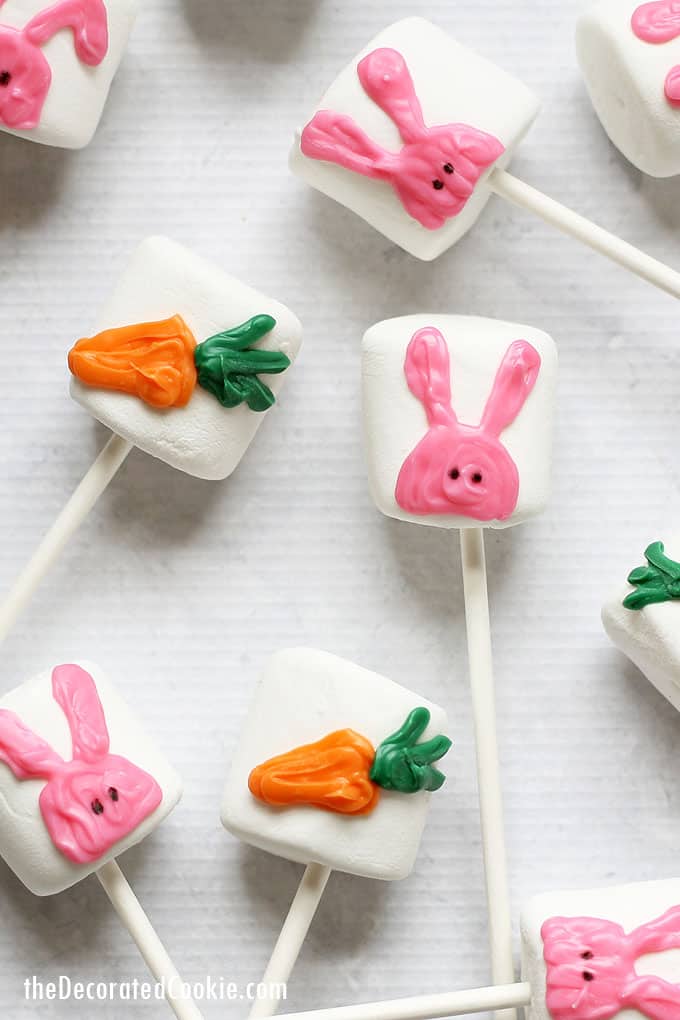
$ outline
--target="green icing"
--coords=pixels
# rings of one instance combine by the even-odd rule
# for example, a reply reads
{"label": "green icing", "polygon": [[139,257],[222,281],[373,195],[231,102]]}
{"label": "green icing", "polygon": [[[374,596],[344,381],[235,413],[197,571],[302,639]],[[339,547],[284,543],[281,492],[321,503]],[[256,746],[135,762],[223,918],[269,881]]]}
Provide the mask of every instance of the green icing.
{"label": "green icing", "polygon": [[437,791],[445,781],[445,775],[432,765],[447,753],[452,743],[448,737],[439,735],[421,743],[417,743],[430,722],[430,711],[424,707],[418,707],[411,712],[402,726],[379,745],[370,774],[370,779],[383,788],[404,793],[415,793],[422,790]]}
{"label": "green icing", "polygon": [[278,374],[290,367],[290,359],[280,351],[264,350],[252,347],[276,326],[275,318],[262,314],[253,317],[243,324],[209,338],[196,347],[194,354],[199,384],[215,396],[224,407],[231,408],[245,402],[253,411],[264,412],[275,403],[275,397],[270,388],[259,378],[260,374]]}
{"label": "green icing", "polygon": [[630,610],[640,610],[653,603],[661,603],[675,599],[680,599],[680,564],[671,559],[664,554],[664,544],[658,540],[650,545],[644,553],[648,565],[637,568],[630,573],[627,580],[636,588],[624,599],[623,606]]}

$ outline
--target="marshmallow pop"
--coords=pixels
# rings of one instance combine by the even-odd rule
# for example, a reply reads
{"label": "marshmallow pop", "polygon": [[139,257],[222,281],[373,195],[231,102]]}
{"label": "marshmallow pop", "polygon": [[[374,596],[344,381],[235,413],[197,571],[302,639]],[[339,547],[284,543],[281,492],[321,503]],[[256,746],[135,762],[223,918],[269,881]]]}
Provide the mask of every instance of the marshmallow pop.
{"label": "marshmallow pop", "polygon": [[680,274],[562,206],[510,175],[505,168],[538,112],[538,101],[525,85],[456,42],[443,31],[421,18],[408,18],[385,29],[337,77],[294,142],[290,169],[316,188],[359,214],[388,238],[419,259],[432,260],[458,241],[473,225],[493,192],[523,207],[670,294],[680,298]]}
{"label": "marshmallow pop", "polygon": [[77,341],[69,353],[72,397],[114,433],[0,607],[0,640],[4,637],[56,557],[135,446],[184,472],[203,479],[222,480],[235,470],[282,386],[301,344],[301,323],[281,304],[262,295],[169,240],[154,237],[139,246],[100,317],[95,335]]}
{"label": "marshmallow pop", "polygon": [[157,981],[166,980],[167,1000],[179,1020],[201,1020],[194,1003],[177,995],[178,973],[116,862],[116,858],[150,834],[176,806],[182,794],[182,782],[97,666],[64,664],[40,675],[0,698],[0,856],[30,891],[39,896],[52,896],[95,874]]}
{"label": "marshmallow pop", "polygon": [[384,321],[368,329],[363,341],[363,395],[365,444],[371,493],[379,510],[388,517],[423,525],[460,530],[473,714],[475,722],[482,836],[485,863],[493,980],[498,985],[514,981],[511,923],[496,728],[491,643],[483,528],[508,528],[542,512],[549,496],[553,413],[557,363],[555,344],[548,335],[531,327],[475,317],[418,314]]}
{"label": "marshmallow pop", "polygon": [[674,879],[593,890],[549,893],[531,899],[521,917],[523,982],[512,985],[455,992],[286,1015],[286,1020],[423,1020],[482,1012],[491,1009],[524,1006],[527,1020],[678,1020],[680,1008],[680,879]]}
{"label": "marshmallow pop", "polygon": [[601,0],[579,20],[576,36],[577,54],[593,106],[610,140],[636,168],[654,177],[662,178],[680,175],[680,2],[676,0],[656,0],[640,4],[638,0]]}
{"label": "marshmallow pop", "polygon": [[137,0],[22,0],[0,0],[0,130],[48,145],[72,149],[82,148],[90,142],[100,120],[112,81],[122,57],[137,11]]}
{"label": "marshmallow pop", "polygon": [[[439,790],[445,778],[438,765],[452,743],[445,735],[446,719],[443,710],[386,678],[324,652],[307,649],[282,650],[269,661],[234,757],[223,798],[222,822],[231,833],[247,843],[307,866],[263,980],[265,987],[288,981],[332,870],[388,881],[405,878],[413,869],[429,806],[430,793]],[[255,1002],[250,1017],[272,1016],[278,1002],[272,997]]]}
{"label": "marshmallow pop", "polygon": [[613,595],[603,608],[602,617],[605,629],[611,640],[641,671],[657,689],[676,709],[680,710],[680,589],[680,536],[675,535],[667,543],[658,540],[651,543],[644,551],[643,562],[630,572],[627,585]]}

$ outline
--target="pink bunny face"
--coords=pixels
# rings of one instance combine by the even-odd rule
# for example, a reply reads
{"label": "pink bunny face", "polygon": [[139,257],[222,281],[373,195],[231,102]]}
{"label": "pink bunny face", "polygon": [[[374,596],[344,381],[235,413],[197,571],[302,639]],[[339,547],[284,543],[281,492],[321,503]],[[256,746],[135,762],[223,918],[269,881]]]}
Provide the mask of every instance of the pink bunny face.
{"label": "pink bunny face", "polygon": [[91,863],[98,860],[118,842],[135,830],[162,802],[162,790],[151,776],[124,758],[109,754],[109,737],[101,704],[92,677],[78,666],[66,665],[55,668],[52,675],[53,695],[67,719],[72,738],[73,760],[67,763],[43,740],[27,728],[15,714],[7,710],[0,710],[0,761],[5,763],[19,780],[44,779],[48,782],[40,794],[39,803],[44,823],[54,844],[61,853],[76,864]]}
{"label": "pink bunny face", "polygon": [[412,79],[403,56],[394,49],[382,48],[376,50],[359,62],[357,72],[365,92],[396,124],[404,144],[398,153],[390,152],[371,140],[350,116],[320,110],[302,132],[300,149],[306,157],[336,164],[367,177],[390,183],[408,214],[427,229],[436,230],[461,212],[473,192],[481,174],[499,158],[505,150],[499,139],[463,123],[427,128]]}
{"label": "pink bunny face", "polygon": [[558,917],[546,921],[541,929],[546,967],[546,1004],[553,1020],[612,1020],[623,1010],[632,1009],[653,1020],[676,1020],[680,1012],[680,987],[652,975],[637,975],[634,962],[640,955],[680,948],[680,908],[674,906],[659,918],[626,934],[620,925],[602,919]]}
{"label": "pink bunny face", "polygon": [[516,341],[508,349],[499,368],[479,425],[475,426],[459,423],[451,403],[449,351],[445,339],[437,329],[429,327],[418,331],[411,340],[406,353],[405,372],[410,390],[424,406],[429,426],[428,432],[405,461],[398,476],[395,494],[397,504],[408,513],[423,515],[443,514],[464,516],[480,521],[505,520],[511,516],[517,504],[519,492],[519,475],[516,465],[500,440],[500,434],[515,420],[536,382],[541,364],[539,353],[527,341]]}
{"label": "pink bunny face", "polygon": [[52,80],[52,73],[48,62],[40,48],[62,29],[69,28],[73,32],[76,54],[86,65],[95,66],[102,62],[108,50],[108,26],[106,8],[101,0],[62,0],[38,14],[21,30],[6,26],[0,26],[0,121],[12,129],[27,130],[35,128],[39,122]]}

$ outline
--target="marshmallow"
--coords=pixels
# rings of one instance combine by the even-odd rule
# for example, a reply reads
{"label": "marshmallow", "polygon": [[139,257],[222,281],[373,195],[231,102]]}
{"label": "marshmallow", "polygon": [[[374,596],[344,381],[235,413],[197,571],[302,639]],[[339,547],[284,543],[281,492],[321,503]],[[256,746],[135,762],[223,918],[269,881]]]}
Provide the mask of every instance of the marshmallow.
{"label": "marshmallow", "polygon": [[556,345],[547,334],[527,326],[468,316],[418,314],[383,321],[367,330],[363,342],[363,414],[370,489],[375,503],[384,514],[401,520],[448,528],[484,526],[502,528],[518,524],[545,509],[550,489],[552,430],[557,367]]}
{"label": "marshmallow", "polygon": [[680,879],[672,879],[585,891],[549,893],[534,898],[522,913],[523,977],[531,986],[532,1002],[526,1013],[527,1020],[622,1020],[669,1019],[680,1014]]}
{"label": "marshmallow", "polygon": [[628,585],[616,593],[603,607],[602,617],[605,630],[612,641],[644,674],[657,689],[676,709],[680,710],[680,601],[680,536],[675,536],[666,544],[657,541],[649,545],[640,559],[640,564],[630,573]]}
{"label": "marshmallow", "polygon": [[402,879],[412,871],[428,812],[430,791],[440,788],[444,778],[435,765],[451,744],[445,736],[445,712],[390,680],[330,654],[308,649],[282,650],[269,661],[233,760],[222,803],[223,825],[240,840],[282,857],[306,864],[314,862],[355,875],[384,880]]}
{"label": "marshmallow", "polygon": [[34,678],[0,699],[0,855],[23,883],[37,896],[53,895],[72,886],[148,836],[178,803],[182,792],[181,781],[162,754],[151,743],[139,723],[96,665],[61,665]]}
{"label": "marshmallow", "polygon": [[79,341],[69,354],[72,397],[102,423],[140,449],[193,476],[208,479],[223,479],[234,471],[259,428],[267,408],[273,403],[301,345],[301,324],[287,308],[229,276],[177,244],[163,238],[151,238],[139,246],[100,317],[96,336]]}
{"label": "marshmallow", "polygon": [[48,145],[72,149],[82,148],[89,143],[99,123],[112,81],[120,62],[137,13],[137,0],[18,0],[0,0],[0,130]]}
{"label": "marshmallow", "polygon": [[674,0],[640,4],[637,0],[603,0],[579,20],[576,36],[578,58],[595,111],[613,144],[641,171],[658,178],[680,175],[680,5]]}
{"label": "marshmallow", "polygon": [[467,49],[428,21],[412,16],[385,29],[337,77],[293,145],[290,162],[292,171],[316,188],[359,214],[388,238],[421,260],[433,260],[471,229],[492,193],[485,181],[492,166],[505,167],[536,116],[539,104],[535,96],[519,81]]}

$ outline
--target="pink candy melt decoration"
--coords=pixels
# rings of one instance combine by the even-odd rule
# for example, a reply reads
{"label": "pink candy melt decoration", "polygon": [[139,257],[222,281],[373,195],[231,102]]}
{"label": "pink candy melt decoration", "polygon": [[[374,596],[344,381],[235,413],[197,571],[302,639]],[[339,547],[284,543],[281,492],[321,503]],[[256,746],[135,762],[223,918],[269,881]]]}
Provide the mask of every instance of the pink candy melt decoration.
{"label": "pink candy melt decoration", "polygon": [[518,340],[509,346],[499,369],[478,426],[459,423],[451,403],[449,347],[439,330],[429,326],[418,331],[411,340],[406,354],[405,373],[410,390],[424,406],[429,426],[428,432],[404,463],[398,477],[395,495],[398,505],[409,513],[429,515],[439,514],[460,515],[480,521],[504,520],[511,516],[516,506],[519,492],[519,474],[515,463],[498,437],[516,418],[536,383],[541,362],[538,352],[526,341]]}
{"label": "pink candy melt decoration", "polygon": [[75,50],[80,60],[91,67],[100,64],[108,51],[108,26],[106,9],[102,0],[62,0],[36,15],[22,30],[7,26],[0,26],[0,122],[15,130],[31,130],[39,123],[52,79],[51,68],[40,48],[58,32],[67,28],[73,32]]}
{"label": "pink candy melt decoration", "polygon": [[39,799],[40,810],[51,839],[59,851],[75,864],[87,864],[98,860],[118,842],[136,829],[162,802],[162,790],[151,776],[124,758],[109,754],[109,736],[100,700],[92,677],[76,664],[56,667],[52,675],[53,696],[63,711],[71,731],[73,760],[67,763],[41,738],[27,728],[13,712],[0,709],[0,762],[4,762],[19,780],[47,779]]}
{"label": "pink candy melt decoration", "polygon": [[637,975],[634,964],[639,956],[680,948],[680,907],[673,907],[661,917],[626,934],[621,926],[608,921],[590,918],[554,918],[545,922],[541,930],[544,947],[544,958],[547,966],[546,1005],[553,1020],[610,1020],[626,1009],[636,1010],[651,1020],[676,1020],[680,1014],[680,985],[670,983],[656,976]]}
{"label": "pink candy melt decoration", "polygon": [[680,33],[680,0],[657,0],[657,2],[647,3],[637,8],[632,17],[632,27],[636,36],[643,41],[655,44],[661,44],[675,39]]}
{"label": "pink candy melt decoration", "polygon": [[472,194],[481,174],[503,154],[504,146],[495,137],[462,123],[427,128],[411,76],[403,56],[393,49],[383,48],[373,52],[359,62],[358,75],[365,92],[396,124],[404,144],[398,153],[390,152],[371,140],[351,117],[328,111],[319,111],[301,133],[301,151],[307,157],[336,164],[367,177],[387,182],[393,187],[407,212],[427,229],[437,230],[450,218],[459,214]]}

